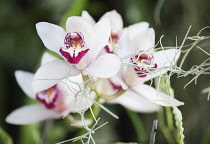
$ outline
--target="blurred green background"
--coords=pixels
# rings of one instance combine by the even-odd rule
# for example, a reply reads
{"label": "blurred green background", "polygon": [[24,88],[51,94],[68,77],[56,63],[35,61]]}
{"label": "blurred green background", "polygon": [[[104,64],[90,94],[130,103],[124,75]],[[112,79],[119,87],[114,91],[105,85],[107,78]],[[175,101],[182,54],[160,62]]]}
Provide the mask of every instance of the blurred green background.
{"label": "blurred green background", "polygon": [[[122,15],[124,22],[124,27],[137,22],[146,21],[150,23],[150,27],[154,27],[156,34],[156,43],[162,34],[164,37],[162,41],[164,46],[176,46],[176,35],[178,40],[178,45],[180,45],[189,26],[192,25],[190,36],[196,35],[199,30],[206,26],[210,26],[210,0],[175,0],[177,1],[161,0],[159,1],[153,0],[66,0],[1,0],[0,2],[0,91],[0,126],[11,135],[15,143],[23,144],[21,135],[24,127],[11,125],[5,122],[5,118],[10,112],[24,104],[27,99],[17,84],[14,75],[14,70],[24,70],[34,72],[42,54],[46,50],[39,37],[36,32],[35,25],[37,22],[44,21],[56,24],[65,21],[68,16],[76,15],[80,15],[82,10],[86,10],[97,20],[106,12],[115,9]],[[201,94],[201,90],[210,86],[210,76],[204,75],[198,79],[197,86],[193,82],[183,90],[183,86],[194,76],[190,76],[183,78],[172,77],[172,86],[175,91],[176,98],[184,102],[184,106],[179,107],[183,114],[185,140],[186,144],[209,144],[210,134],[209,130],[210,126],[209,101],[207,101],[207,94]],[[94,137],[97,143],[102,144],[107,144],[120,141],[127,142],[138,141],[132,123],[125,110],[119,106],[107,106],[107,107],[117,114],[121,119],[116,120],[105,112],[101,112],[100,116],[103,122],[109,121],[109,124],[97,131]],[[49,143],[53,143],[73,137],[77,129],[71,127],[57,119],[56,124],[58,126],[52,132]],[[190,69],[194,64],[199,64],[209,57],[202,52],[195,48],[190,54],[185,63],[183,68],[186,70]],[[152,125],[152,121],[157,118],[157,114],[139,114],[145,127],[148,140]],[[157,144],[168,144],[159,130],[155,139]],[[210,39],[198,44],[208,52],[210,52]],[[163,1],[163,7],[155,12],[155,7]],[[210,35],[210,30],[205,30],[202,34],[208,36]],[[161,24],[156,21],[159,17]],[[66,18],[61,19],[65,14]],[[160,13],[160,17],[156,16]],[[58,135],[58,138],[53,137]],[[30,133],[34,135],[33,131]]]}

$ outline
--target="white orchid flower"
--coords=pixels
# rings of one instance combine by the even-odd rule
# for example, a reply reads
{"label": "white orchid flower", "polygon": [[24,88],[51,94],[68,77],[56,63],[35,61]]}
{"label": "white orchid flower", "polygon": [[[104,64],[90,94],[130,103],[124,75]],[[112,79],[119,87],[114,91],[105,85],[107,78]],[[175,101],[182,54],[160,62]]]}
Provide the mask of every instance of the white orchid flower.
{"label": "white orchid flower", "polygon": [[[175,49],[165,50],[154,52],[155,41],[155,37],[154,30],[149,28],[149,24],[146,22],[142,22],[131,25],[123,29],[123,24],[122,17],[114,10],[104,14],[100,20],[109,19],[111,26],[111,33],[110,37],[109,42],[104,48],[106,53],[115,53],[121,58],[123,62],[128,64],[130,66],[123,66],[117,75],[111,78],[107,79],[100,79],[98,80],[100,84],[96,87],[103,95],[104,91],[107,97],[112,97],[108,94],[115,94],[116,92],[120,92],[121,88],[130,91],[130,90],[156,104],[164,106],[176,106],[183,105],[183,103],[161,92],[159,92],[153,88],[143,83],[153,78],[163,74],[167,72],[170,66],[175,63],[179,59],[180,51]],[[94,22],[93,18],[85,11],[81,15],[93,24]],[[135,97],[136,95],[130,92],[126,92],[128,93],[123,94],[122,99],[129,97]],[[120,95],[117,99],[121,99]],[[156,70],[159,69],[159,71]]]}
{"label": "white orchid flower", "polygon": [[[179,106],[185,104],[171,97],[164,93],[158,91],[154,89],[154,88],[143,83],[153,78],[163,74],[169,70],[170,66],[175,64],[178,59],[180,54],[180,50],[174,49],[163,50],[155,52],[154,48],[155,42],[155,34],[153,28],[145,29],[145,24],[142,24],[142,27],[143,27],[141,33],[137,34],[134,30],[135,26],[131,29],[129,28],[125,29],[122,35],[119,43],[119,47],[118,54],[120,58],[122,58],[123,63],[128,64],[125,66],[123,66],[119,74],[121,78],[120,81],[123,89],[129,89],[143,97],[151,101],[156,104],[164,106]],[[140,24],[137,26],[141,26],[141,22]]]}
{"label": "white orchid flower", "polygon": [[97,76],[95,77],[108,78],[114,76],[118,72],[120,68],[121,61],[117,55],[111,54],[104,54],[99,56],[99,53],[103,47],[107,45],[111,30],[109,21],[108,19],[104,19],[93,25],[85,18],[79,17],[73,16],[75,17],[69,17],[66,24],[66,31],[62,28],[56,25],[45,22],[41,22],[36,25],[37,30],[38,34],[46,47],[51,50],[57,53],[65,59],[53,61],[40,67],[36,73],[34,78],[33,87],[33,91],[36,93],[48,88],[59,82],[60,80],[70,76],[74,76],[79,74],[80,72],[84,75]]}
{"label": "white orchid flower", "polygon": [[[155,37],[154,30],[149,28],[149,24],[146,22],[142,22],[131,25],[123,29],[123,23],[121,15],[114,10],[104,14],[100,20],[109,19],[111,26],[111,33],[110,37],[109,42],[104,48],[105,52],[110,53],[115,53],[121,58],[123,62],[131,66],[123,66],[117,75],[111,78],[107,79],[98,79],[96,83],[96,89],[108,98],[113,96],[118,92],[120,92],[122,88],[129,91],[117,98],[116,104],[119,99],[119,103],[123,103],[126,108],[126,103],[130,106],[129,102],[121,102],[121,98],[123,101],[130,97],[134,97],[137,98],[136,95],[137,94],[145,98],[154,103],[154,107],[158,110],[156,104],[164,106],[176,106],[183,105],[183,103],[161,92],[159,92],[153,88],[143,83],[153,78],[163,74],[167,72],[171,64],[175,64],[178,59],[181,51],[175,49],[165,50],[154,52],[155,41]],[[94,25],[95,22],[92,17],[85,11],[81,15]],[[136,93],[130,92],[130,90],[134,91]],[[159,69],[159,71],[156,70]],[[138,101],[138,99],[135,100]],[[141,103],[138,104],[141,105]]]}
{"label": "white orchid flower", "polygon": [[[102,51],[108,53],[114,53],[114,49],[117,47],[119,39],[123,30],[123,21],[121,16],[116,10],[112,10],[112,11],[107,12],[99,19],[101,20],[105,19],[109,19],[111,27],[111,32],[109,38],[109,40],[107,44]],[[92,17],[91,17],[87,11],[83,11],[82,13],[82,17],[88,20],[92,25],[96,23]]]}
{"label": "white orchid flower", "polygon": [[[15,76],[18,83],[20,87],[21,87],[25,94],[31,98],[41,103],[37,104],[34,104],[26,106],[21,107],[15,110],[6,117],[6,120],[8,123],[20,125],[31,124],[39,122],[44,120],[51,119],[57,119],[63,117],[67,115],[71,112],[79,112],[88,108],[92,105],[92,101],[91,100],[86,98],[79,93],[75,93],[80,90],[79,89],[78,85],[76,84],[80,82],[83,82],[82,77],[81,75],[76,76],[72,77],[67,80],[63,80],[59,82],[55,85],[50,88],[37,93],[33,93],[32,90],[32,82],[34,77],[33,73],[17,70],[19,71],[15,71]],[[44,64],[48,62],[57,59],[53,57],[46,53],[43,56],[42,60],[42,64]]]}

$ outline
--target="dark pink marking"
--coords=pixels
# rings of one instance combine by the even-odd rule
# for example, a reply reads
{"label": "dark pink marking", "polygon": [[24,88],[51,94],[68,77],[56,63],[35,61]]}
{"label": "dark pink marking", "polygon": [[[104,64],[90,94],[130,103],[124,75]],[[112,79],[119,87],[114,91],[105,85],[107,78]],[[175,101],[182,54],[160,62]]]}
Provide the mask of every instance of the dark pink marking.
{"label": "dark pink marking", "polygon": [[[36,99],[40,102],[44,104],[47,109],[51,109],[55,108],[57,100],[58,100],[59,96],[59,92],[57,88],[56,89],[56,85],[47,90],[42,91],[36,94]],[[48,102],[46,100],[49,93],[49,91],[55,91],[55,93],[53,97],[52,101]],[[41,95],[45,95],[46,97],[46,99],[44,98],[45,99],[41,98],[40,94]]]}
{"label": "dark pink marking", "polygon": [[77,56],[75,56],[75,51],[74,49],[73,56],[74,57],[71,56],[69,52],[63,51],[62,48],[59,50],[62,56],[65,57],[65,58],[69,63],[74,65],[79,63],[80,61],[85,55],[89,50],[89,49],[84,50],[80,52],[79,52]]}
{"label": "dark pink marking", "polygon": [[107,53],[109,53],[113,54],[113,52],[107,44],[104,48],[105,49]]}
{"label": "dark pink marking", "polygon": [[[148,71],[146,69],[139,67],[135,66],[137,67],[134,67],[134,69],[138,75],[138,77],[139,77],[143,78],[147,76]],[[157,65],[156,62],[154,67],[153,67],[147,69],[151,71],[154,69],[152,68],[157,68]]]}
{"label": "dark pink marking", "polygon": [[112,41],[115,41],[113,42],[118,43],[119,39],[119,34],[111,34]]}
{"label": "dark pink marking", "polygon": [[112,85],[113,89],[117,92],[122,89],[121,85],[118,85],[114,83],[109,79],[108,79],[110,84]]}
{"label": "dark pink marking", "polygon": [[[112,42],[113,43],[117,44],[119,40],[119,34],[113,33],[111,35],[111,39],[109,39],[109,44],[110,42],[112,46]],[[105,49],[107,53],[112,53],[113,54],[114,53],[112,49],[107,45],[103,48]]]}
{"label": "dark pink marking", "polygon": [[[145,68],[138,66],[138,63],[135,61],[140,61],[140,63],[143,59],[144,60],[144,64],[149,65],[147,66],[151,65],[154,58],[155,57],[151,54],[148,54],[144,53],[140,55],[141,56],[137,55],[134,57],[136,58],[131,58],[132,64],[134,64],[137,66],[134,66],[134,71],[135,69],[136,73],[138,76],[139,77],[143,78],[146,77],[148,72]],[[153,67],[147,67],[148,70],[153,71],[155,67],[156,68],[157,68],[157,64],[155,63]]]}

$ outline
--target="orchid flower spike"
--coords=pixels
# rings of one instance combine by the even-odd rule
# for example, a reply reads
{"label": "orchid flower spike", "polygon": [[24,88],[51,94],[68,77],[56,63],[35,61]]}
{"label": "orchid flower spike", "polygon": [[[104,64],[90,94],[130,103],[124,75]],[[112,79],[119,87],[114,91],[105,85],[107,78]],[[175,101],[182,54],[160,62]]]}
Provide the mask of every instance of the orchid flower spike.
{"label": "orchid flower spike", "polygon": [[37,33],[46,47],[51,50],[59,54],[65,60],[56,60],[46,64],[39,68],[35,75],[33,83],[33,91],[36,93],[49,88],[56,84],[61,80],[67,77],[74,76],[80,74],[94,76],[102,78],[108,78],[114,76],[120,70],[121,61],[117,55],[111,54],[107,54],[99,55],[99,51],[107,45],[111,31],[110,23],[108,19],[104,19],[95,24],[93,24],[83,17],[73,16],[74,17],[69,17],[66,23],[66,31],[62,28],[56,25],[45,22],[41,22],[36,24]]}
{"label": "orchid flower spike", "polygon": [[[80,75],[72,77],[67,80],[65,79],[59,82],[55,85],[50,88],[49,88],[37,93],[33,93],[32,90],[32,82],[35,74],[19,70],[15,72],[15,76],[18,83],[26,95],[33,99],[38,101],[40,103],[24,106],[19,108],[10,113],[6,118],[6,122],[13,124],[20,125],[31,124],[35,123],[49,119],[57,119],[66,116],[71,112],[78,112],[83,111],[87,109],[92,105],[92,101],[91,100],[86,98],[79,93],[80,90],[78,86],[80,81],[81,82],[83,81],[81,75]],[[47,53],[45,53],[42,58],[42,64],[44,64],[48,62],[56,59],[56,58]]]}

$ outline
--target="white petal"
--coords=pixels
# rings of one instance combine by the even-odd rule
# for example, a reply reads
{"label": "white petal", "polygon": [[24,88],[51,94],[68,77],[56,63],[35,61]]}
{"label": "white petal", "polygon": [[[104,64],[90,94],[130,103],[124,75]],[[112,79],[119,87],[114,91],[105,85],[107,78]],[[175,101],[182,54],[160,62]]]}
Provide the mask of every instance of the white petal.
{"label": "white petal", "polygon": [[132,39],[136,36],[149,28],[149,23],[145,22],[139,22],[141,23],[137,23],[130,26],[128,28],[130,38]]}
{"label": "white petal", "polygon": [[94,84],[97,92],[100,94],[108,96],[110,96],[116,93],[118,90],[116,90],[110,82],[112,82],[111,79],[113,79],[117,81],[118,83],[118,79],[114,77],[107,79],[103,79],[99,78]]}
{"label": "white petal", "polygon": [[82,95],[77,95],[75,98],[75,100],[70,107],[69,111],[72,112],[80,112],[84,110],[84,111],[91,107],[93,103],[94,102],[90,99],[94,99],[92,98],[96,95],[92,92],[89,96],[85,95],[86,96]]}
{"label": "white petal", "polygon": [[177,100],[172,97],[171,97],[164,93],[158,91],[154,89],[154,88],[144,84],[141,84],[131,87],[131,90],[143,97],[147,99],[156,104],[164,106],[179,106],[184,104],[184,103]]}
{"label": "white petal", "polygon": [[208,93],[210,91],[210,87],[204,89],[200,92],[203,94],[204,93]]}
{"label": "white petal", "polygon": [[92,26],[86,18],[75,16],[71,17],[70,16],[67,20],[66,25],[66,29],[67,33],[72,32],[80,32],[84,37],[85,44],[88,44],[89,42],[90,37],[93,32],[93,30]]}
{"label": "white petal", "polygon": [[19,71],[15,71],[15,76],[16,80],[21,88],[27,96],[28,96],[33,99],[35,99],[36,95],[35,97],[35,93],[32,92],[32,83],[34,76],[34,74],[29,72],[18,70]]}
{"label": "white petal", "polygon": [[122,77],[119,77],[119,82],[123,90],[124,88],[124,90],[128,89],[128,87],[126,83],[122,80]]}
{"label": "white petal", "polygon": [[139,78],[139,82],[142,82],[143,83],[152,79],[153,78],[158,77],[156,76],[160,76],[164,74],[169,70],[167,69],[162,69],[158,70],[158,72],[151,72],[151,74],[147,74],[146,77],[142,78]]}
{"label": "white petal", "polygon": [[85,75],[89,75],[98,77],[103,78],[109,78],[117,74],[120,68],[121,62],[120,60],[116,55],[112,54],[105,54],[99,57],[84,70],[81,72]]}
{"label": "white petal", "polygon": [[84,85],[84,82],[81,74],[80,74],[76,76],[72,76],[62,80],[62,81],[58,83],[58,86],[61,86],[63,90],[62,90],[65,94],[62,95],[72,95],[72,91],[69,89],[73,89],[73,91],[80,91],[82,86]]}
{"label": "white petal", "polygon": [[169,49],[160,51],[154,53],[154,63],[157,63],[158,68],[166,67],[170,67],[170,66],[175,64],[177,61],[180,55],[180,50],[176,49]]}
{"label": "white petal", "polygon": [[[153,29],[151,28],[147,30],[140,33],[139,35],[135,36],[133,40],[132,41],[133,45],[132,43],[132,47],[136,47],[136,50],[138,47],[138,51],[137,49],[136,52],[143,51],[153,51],[155,44],[155,33]],[[136,44],[137,42],[137,46],[135,46]]]}
{"label": "white petal", "polygon": [[43,65],[54,60],[57,60],[58,58],[47,52],[43,52],[45,53],[42,55],[41,61],[41,65]]}
{"label": "white petal", "polygon": [[33,84],[32,83],[33,92],[36,93],[47,89],[51,87],[63,79],[64,79],[70,76],[74,76],[79,74],[81,72],[78,70],[73,66],[69,64],[63,60],[56,60],[51,62],[50,62],[40,67],[36,73],[34,77]]}
{"label": "white petal", "polygon": [[122,30],[123,28],[123,21],[121,15],[119,13],[118,14],[116,10],[112,10],[112,11],[106,13],[102,16],[100,20],[105,19],[103,18],[108,18],[110,22],[111,26],[112,33],[113,32],[118,32]]}
{"label": "white petal", "polygon": [[130,90],[127,90],[126,92],[117,98],[113,100],[109,101],[106,102],[110,103],[114,103],[112,104],[116,103],[120,104],[125,107],[133,111],[143,113],[147,113],[154,112],[158,111],[159,107],[159,106],[143,98]]}
{"label": "white petal", "polygon": [[102,19],[102,20],[95,24],[93,28],[94,30],[94,32],[92,33],[90,49],[88,53],[87,52],[88,58],[91,61],[95,59],[98,55],[102,48],[104,48],[107,44],[111,33],[111,29],[110,24],[108,19]]}
{"label": "white petal", "polygon": [[82,11],[82,17],[87,19],[91,24],[92,25],[94,25],[96,22],[95,21],[90,14],[86,11]]}
{"label": "white petal", "polygon": [[128,57],[130,57],[128,56],[134,53],[133,49],[129,46],[130,39],[129,37],[128,30],[126,27],[123,31],[123,32],[120,38],[119,43],[118,55],[121,59],[122,57],[123,63],[124,62],[128,62],[130,59],[131,58],[123,59],[123,58]]}
{"label": "white petal", "polygon": [[[70,105],[66,111],[62,112],[62,116],[66,116],[67,115],[71,112],[76,113],[74,112],[78,112],[85,111],[92,106],[93,102],[92,98],[93,99],[94,99],[96,95],[95,94],[93,91],[92,92],[88,92],[88,93],[84,95],[84,93],[80,93],[80,92],[75,95],[76,94],[72,95],[72,94],[68,96],[65,97],[67,98],[65,99],[70,100]],[[89,94],[91,95],[88,95]]]}
{"label": "white petal", "polygon": [[38,34],[45,46],[46,47],[51,50],[57,53],[59,53],[59,49],[62,47],[64,47],[64,40],[66,33],[63,28],[60,27],[56,25],[50,23],[44,22],[40,22],[36,24],[37,34],[38,32]]}
{"label": "white petal", "polygon": [[55,112],[56,111],[46,109],[43,105],[36,104],[34,105],[24,106],[15,110],[6,117],[6,122],[9,123],[19,125],[33,124],[44,120],[51,119],[56,119],[60,117],[61,117],[59,113]]}

